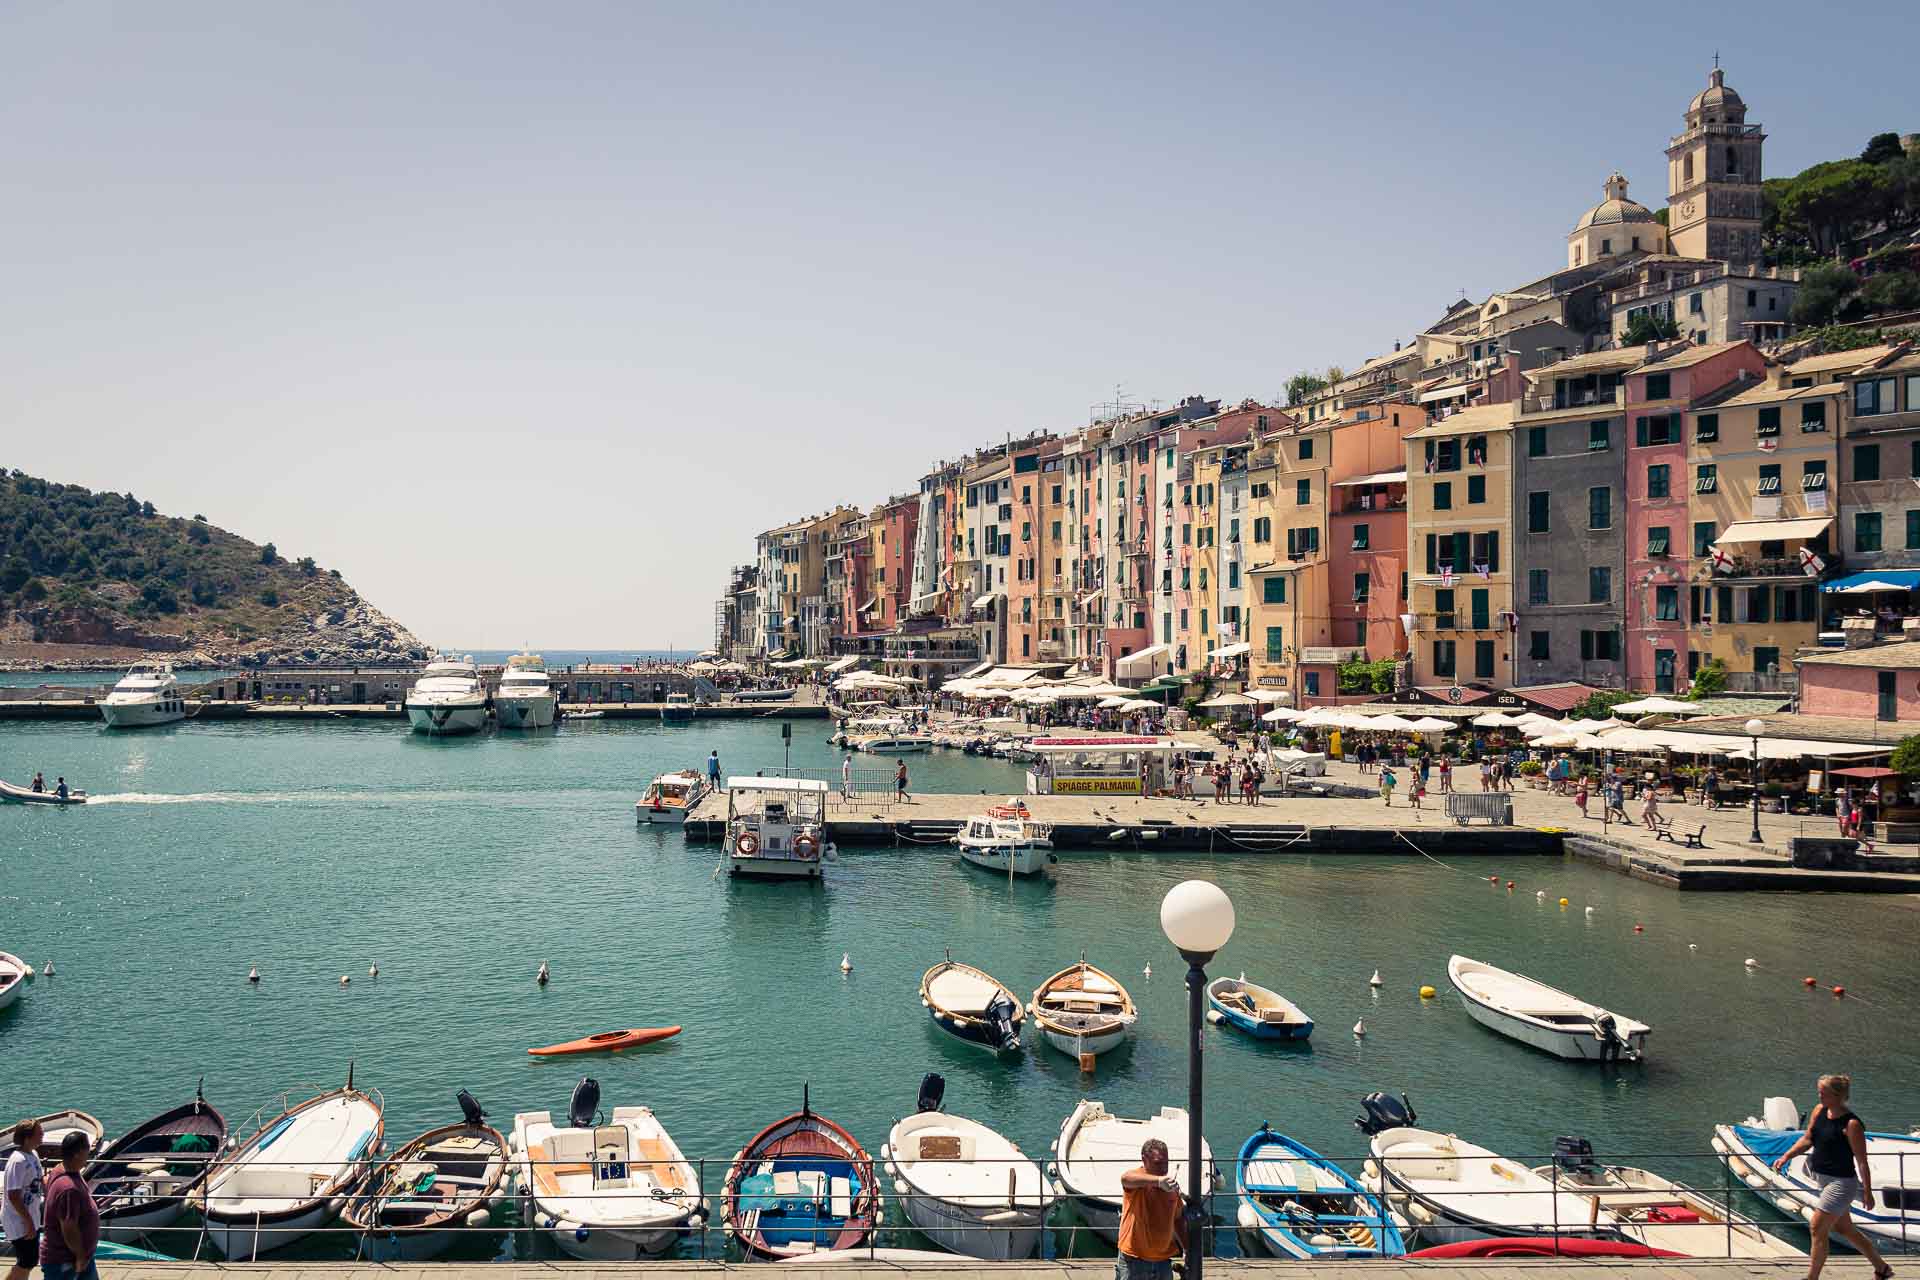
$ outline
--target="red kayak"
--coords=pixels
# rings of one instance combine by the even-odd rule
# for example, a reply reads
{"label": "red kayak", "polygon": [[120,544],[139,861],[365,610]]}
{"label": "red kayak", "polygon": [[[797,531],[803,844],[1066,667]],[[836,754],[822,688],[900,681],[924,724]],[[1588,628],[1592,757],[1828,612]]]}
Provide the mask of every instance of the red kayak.
{"label": "red kayak", "polygon": [[627,1029],[605,1032],[579,1039],[543,1047],[529,1048],[528,1053],[534,1056],[553,1056],[594,1052],[616,1051],[647,1044],[677,1035],[682,1028],[677,1025],[668,1027]]}
{"label": "red kayak", "polygon": [[1687,1255],[1627,1241],[1565,1236],[1534,1236],[1479,1239],[1449,1243],[1407,1253],[1408,1259],[1423,1258],[1561,1257],[1586,1258],[1660,1258],[1683,1257]]}

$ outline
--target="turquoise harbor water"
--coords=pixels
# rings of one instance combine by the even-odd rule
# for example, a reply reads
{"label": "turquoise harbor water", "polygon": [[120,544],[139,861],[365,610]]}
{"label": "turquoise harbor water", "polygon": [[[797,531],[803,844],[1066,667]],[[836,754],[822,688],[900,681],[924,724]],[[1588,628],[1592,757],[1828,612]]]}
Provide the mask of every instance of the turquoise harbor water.
{"label": "turquoise harbor water", "polygon": [[[602,1081],[605,1105],[651,1104],[687,1151],[722,1163],[761,1125],[811,1100],[876,1151],[930,1069],[948,1077],[948,1108],[981,1119],[1042,1154],[1077,1098],[1094,1095],[1125,1115],[1186,1101],[1181,965],[1157,929],[1158,899],[1180,878],[1210,876],[1237,902],[1240,926],[1213,971],[1241,972],[1292,995],[1319,1023],[1310,1048],[1290,1049],[1208,1029],[1206,1131],[1225,1159],[1264,1120],[1332,1154],[1360,1154],[1356,1099],[1375,1087],[1409,1092],[1424,1121],[1512,1155],[1545,1157],[1556,1133],[1585,1133],[1600,1152],[1718,1185],[1717,1167],[1702,1159],[1712,1123],[1753,1114],[1767,1093],[1807,1099],[1819,1071],[1851,1070],[1857,1107],[1875,1128],[1920,1124],[1913,900],[1864,897],[1678,894],[1558,859],[1447,867],[1417,858],[1301,859],[1063,851],[1055,882],[1008,885],[936,848],[844,850],[825,887],[735,884],[714,876],[716,851],[634,823],[633,802],[646,779],[719,750],[729,773],[780,766],[783,746],[773,723],[720,721],[683,728],[600,720],[537,735],[430,740],[391,722],[289,726],[206,722],[119,734],[86,724],[0,724],[0,777],[63,774],[101,799],[74,811],[0,805],[0,947],[58,967],[0,1019],[0,1117],[78,1105],[119,1130],[190,1096],[196,1079],[236,1125],[284,1087],[356,1079],[385,1093],[390,1143],[456,1118],[455,1091],[471,1088],[504,1130],[516,1110],[561,1109],[581,1073]],[[915,997],[919,975],[948,949],[1025,991],[1082,954],[1126,980],[1144,1012],[1137,1040],[1084,1080],[1068,1058],[1036,1047],[1004,1066],[933,1031]],[[1568,1065],[1479,1029],[1447,992],[1443,963],[1453,950],[1524,970],[1653,1024],[1651,1061],[1612,1071]],[[683,1023],[679,1038],[622,1056],[537,1062],[524,1049],[612,1027]],[[919,788],[1005,791],[1020,785],[1006,763],[939,753],[909,761]],[[795,725],[794,765],[837,768],[824,721]],[[1848,987],[1846,999],[1802,989],[1802,974]],[[554,974],[544,991],[532,979],[543,959]]]}

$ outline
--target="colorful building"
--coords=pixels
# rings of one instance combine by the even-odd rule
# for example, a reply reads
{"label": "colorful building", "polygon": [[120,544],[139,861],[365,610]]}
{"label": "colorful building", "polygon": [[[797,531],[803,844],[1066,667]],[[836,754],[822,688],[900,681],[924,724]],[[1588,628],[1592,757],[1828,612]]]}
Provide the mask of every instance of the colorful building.
{"label": "colorful building", "polygon": [[[1512,544],[1512,434],[1517,404],[1472,405],[1408,435],[1406,457],[1409,476],[1408,537],[1414,567],[1410,576],[1409,613],[1416,618],[1412,645],[1413,683],[1420,685],[1502,687],[1514,683],[1512,638],[1517,624],[1508,551]],[[1609,517],[1617,513],[1609,497]]]}

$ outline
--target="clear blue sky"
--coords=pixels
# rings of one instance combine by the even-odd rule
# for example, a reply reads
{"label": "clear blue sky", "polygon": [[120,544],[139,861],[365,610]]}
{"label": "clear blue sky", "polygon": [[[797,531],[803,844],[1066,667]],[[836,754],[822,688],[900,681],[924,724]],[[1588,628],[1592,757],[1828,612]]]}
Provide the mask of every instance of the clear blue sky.
{"label": "clear blue sky", "polygon": [[102,4],[14,0],[0,9],[0,461],[52,478],[136,494],[333,567],[430,641],[476,645],[684,646],[707,641],[714,597],[760,527],[908,488],[930,463],[1013,431],[1075,428],[1118,383],[1135,400],[1275,395],[1296,369],[1357,362],[1432,321],[1451,300],[1534,278],[1564,263],[1564,235],[1616,166],[1650,207],[1664,203],[1664,146],[1716,51],[1769,136],[1771,174],[1858,151],[1874,131],[1920,129],[1920,106],[1894,46],[1916,34],[1912,5],[1838,6],[1609,6],[1602,14],[1519,6],[1142,5]]}

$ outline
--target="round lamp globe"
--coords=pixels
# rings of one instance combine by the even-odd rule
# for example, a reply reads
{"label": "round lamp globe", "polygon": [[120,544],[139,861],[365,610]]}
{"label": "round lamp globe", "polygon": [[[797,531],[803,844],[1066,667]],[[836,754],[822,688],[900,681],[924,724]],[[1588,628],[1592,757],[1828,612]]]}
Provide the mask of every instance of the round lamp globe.
{"label": "round lamp globe", "polygon": [[1744,727],[1748,736],[1757,738],[1765,733],[1766,725],[1764,721],[1758,718],[1748,719]]}
{"label": "round lamp globe", "polygon": [[1160,919],[1164,934],[1182,954],[1210,956],[1226,944],[1235,927],[1235,913],[1231,900],[1217,885],[1205,880],[1188,880],[1174,886],[1162,900]]}

